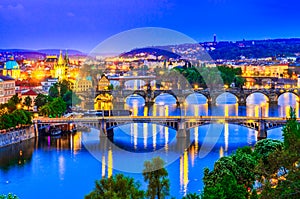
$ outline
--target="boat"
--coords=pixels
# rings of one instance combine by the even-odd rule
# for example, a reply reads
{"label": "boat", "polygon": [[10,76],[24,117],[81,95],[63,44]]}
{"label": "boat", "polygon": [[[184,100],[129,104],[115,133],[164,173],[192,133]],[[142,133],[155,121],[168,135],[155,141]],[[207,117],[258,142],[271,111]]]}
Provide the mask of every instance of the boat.
{"label": "boat", "polygon": [[62,129],[56,128],[50,130],[50,135],[53,136],[61,135],[62,131],[60,130]]}

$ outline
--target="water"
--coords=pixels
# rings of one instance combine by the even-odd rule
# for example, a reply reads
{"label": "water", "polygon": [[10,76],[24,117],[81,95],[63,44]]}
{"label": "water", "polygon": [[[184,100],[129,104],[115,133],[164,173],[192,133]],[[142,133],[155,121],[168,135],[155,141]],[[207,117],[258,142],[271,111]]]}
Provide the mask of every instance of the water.
{"label": "water", "polygon": [[[146,189],[141,172],[143,168],[143,162],[157,155],[161,156],[167,163],[166,169],[168,170],[171,187],[171,195],[180,198],[187,193],[200,193],[203,187],[203,169],[207,167],[212,169],[215,161],[235,151],[238,147],[253,146],[256,141],[256,131],[237,125],[225,124],[201,126],[190,130],[189,139],[176,139],[176,131],[159,125],[151,124],[128,124],[115,128],[114,144],[98,136],[98,132],[94,129],[90,132],[79,132],[74,135],[65,136],[58,138],[43,137],[26,141],[0,149],[0,193],[12,192],[23,198],[82,198],[94,188],[94,180],[120,173],[133,177],[142,183],[142,188]],[[256,94],[248,98],[248,106],[239,108],[231,95],[217,100],[218,105],[212,108],[207,105],[203,96],[188,97],[187,105],[180,109],[174,105],[174,99],[168,95],[163,95],[157,98],[157,104],[147,109],[142,106],[144,102],[136,96],[127,100],[128,105],[136,115],[176,115],[180,114],[193,115],[219,115],[268,116],[276,116],[285,117],[288,113],[290,104],[295,107],[299,116],[299,106],[292,94],[285,94],[279,98],[279,105],[271,108],[261,96]],[[279,128],[268,131],[268,137],[276,139],[282,139],[281,129]],[[204,140],[205,136],[211,142],[217,142],[211,150],[206,150]],[[220,136],[216,137],[209,133],[208,128],[220,129]],[[188,149],[184,151],[184,144],[191,144]]]}

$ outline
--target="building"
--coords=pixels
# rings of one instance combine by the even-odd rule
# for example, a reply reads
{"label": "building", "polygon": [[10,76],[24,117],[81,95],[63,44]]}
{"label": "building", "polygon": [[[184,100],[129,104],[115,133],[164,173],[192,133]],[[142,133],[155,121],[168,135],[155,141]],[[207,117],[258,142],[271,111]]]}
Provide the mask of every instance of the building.
{"label": "building", "polygon": [[67,52],[66,53],[64,57],[63,58],[62,51],[60,51],[60,54],[57,62],[55,63],[54,64],[52,72],[52,77],[54,78],[58,78],[59,80],[60,81],[64,79],[67,79],[67,76],[69,64],[69,60]]}
{"label": "building", "polygon": [[30,90],[24,93],[23,92],[21,96],[23,104],[25,102],[25,98],[29,96],[31,99],[32,100],[31,107],[33,107],[34,103],[34,101],[38,95],[36,92],[30,89]]}
{"label": "building", "polygon": [[105,75],[102,75],[102,76],[98,83],[98,90],[108,90],[109,84],[110,86],[110,81],[108,79]]}
{"label": "building", "polygon": [[9,76],[4,76],[0,75],[0,103],[7,103],[10,98],[14,95],[15,95],[15,79]]}
{"label": "building", "polygon": [[21,75],[21,72],[19,64],[15,61],[13,57],[8,60],[10,61],[5,62],[2,74],[4,75],[2,76],[10,76],[15,79],[19,79]]}
{"label": "building", "polygon": [[56,83],[58,83],[58,78],[49,78],[45,81],[43,81],[41,82],[42,88],[42,90],[48,93],[51,86],[55,84]]}
{"label": "building", "polygon": [[90,90],[92,87],[92,82],[91,78],[88,78],[84,79],[78,80],[74,82],[74,89],[73,87],[74,92],[83,92],[90,91]]}

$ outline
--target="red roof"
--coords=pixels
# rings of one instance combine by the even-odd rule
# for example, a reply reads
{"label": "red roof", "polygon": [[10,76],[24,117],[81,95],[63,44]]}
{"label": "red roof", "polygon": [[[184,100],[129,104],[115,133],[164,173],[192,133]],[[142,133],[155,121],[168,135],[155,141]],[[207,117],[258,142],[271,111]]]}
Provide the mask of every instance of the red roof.
{"label": "red roof", "polygon": [[36,91],[30,90],[26,92],[21,95],[35,95],[33,96],[37,95],[39,95],[35,92]]}

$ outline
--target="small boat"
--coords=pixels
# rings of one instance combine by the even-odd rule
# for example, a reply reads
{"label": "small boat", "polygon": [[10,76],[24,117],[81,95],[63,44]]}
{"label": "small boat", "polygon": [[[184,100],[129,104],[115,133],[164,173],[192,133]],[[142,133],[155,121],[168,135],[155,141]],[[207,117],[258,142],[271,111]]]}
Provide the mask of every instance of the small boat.
{"label": "small boat", "polygon": [[61,135],[62,131],[60,130],[62,129],[56,128],[50,130],[50,135],[53,136]]}

